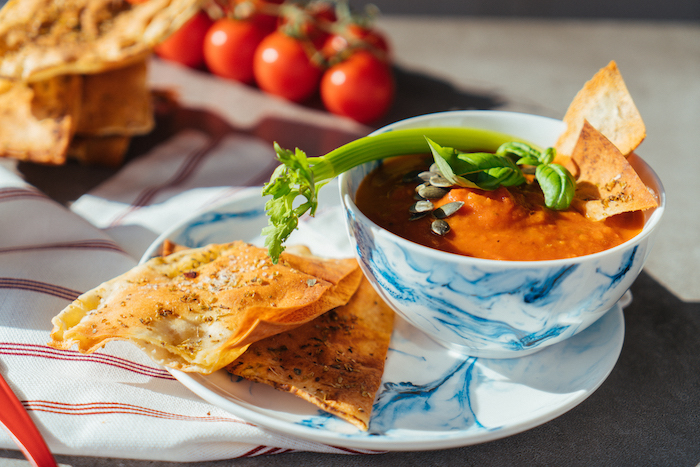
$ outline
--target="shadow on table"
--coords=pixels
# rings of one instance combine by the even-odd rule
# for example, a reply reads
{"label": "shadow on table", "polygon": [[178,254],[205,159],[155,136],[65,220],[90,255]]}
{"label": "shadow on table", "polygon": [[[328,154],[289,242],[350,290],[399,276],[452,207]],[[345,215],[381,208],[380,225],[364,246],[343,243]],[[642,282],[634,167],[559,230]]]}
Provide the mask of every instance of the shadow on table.
{"label": "shadow on table", "polygon": [[397,91],[396,99],[388,114],[377,123],[381,126],[403,119],[419,115],[437,112],[455,110],[492,110],[503,106],[508,102],[501,96],[481,90],[472,92],[457,88],[448,82],[434,78],[418,72],[403,68],[394,67]]}
{"label": "shadow on table", "polygon": [[[198,130],[215,142],[233,134],[252,135],[269,142],[271,148],[274,141],[287,148],[301,147],[310,155],[319,155],[363,135],[349,133],[333,128],[323,128],[303,122],[274,118],[263,119],[252,130],[237,128],[221,116],[206,109],[181,107],[175,101],[166,104],[162,103],[156,118],[156,126],[150,134],[133,138],[124,160],[124,165],[140,157],[184,130]],[[59,203],[67,205],[117,173],[119,168],[81,165],[74,160],[69,160],[66,164],[59,166],[49,166],[23,162],[19,162],[17,168],[27,182],[31,184]],[[268,180],[277,163],[271,156],[265,156],[270,158],[269,171],[250,181],[250,185],[259,185]]]}
{"label": "shadow on table", "polygon": [[[301,121],[270,117],[262,120],[252,130],[233,127],[227,119],[209,110],[183,107],[169,96],[155,93],[156,109],[156,127],[150,134],[133,138],[125,158],[125,163],[146,153],[178,132],[187,129],[196,129],[213,138],[218,138],[235,133],[251,134],[271,143],[276,142],[286,148],[302,147],[310,156],[323,154],[345,143],[365,135],[341,130],[330,125],[318,126]],[[499,96],[483,93],[473,93],[457,89],[449,83],[420,73],[397,67],[395,71],[397,92],[394,104],[387,115],[371,127],[367,127],[367,132],[395,121],[414,116],[441,111],[463,109],[494,109],[506,103]],[[61,166],[46,166],[23,162],[18,163],[18,169],[27,181],[52,198],[63,204],[69,203],[115,174],[119,169],[96,166],[84,166],[72,160]],[[317,97],[305,106],[324,112],[321,100]],[[253,182],[262,183],[267,179],[267,175]]]}

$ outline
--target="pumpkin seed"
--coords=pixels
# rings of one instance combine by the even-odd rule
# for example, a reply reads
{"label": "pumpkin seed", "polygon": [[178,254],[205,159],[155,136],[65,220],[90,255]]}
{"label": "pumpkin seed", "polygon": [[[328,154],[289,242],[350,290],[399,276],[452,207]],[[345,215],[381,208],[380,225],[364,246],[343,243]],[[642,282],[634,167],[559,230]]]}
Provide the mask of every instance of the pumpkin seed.
{"label": "pumpkin seed", "polygon": [[451,187],[452,183],[450,182],[440,174],[434,174],[430,177],[429,182],[432,186],[441,187]]}
{"label": "pumpkin seed", "polygon": [[414,170],[405,174],[402,178],[402,182],[405,183],[409,183],[422,180],[418,176],[423,172],[420,170]]}
{"label": "pumpkin seed", "polygon": [[455,201],[446,204],[438,208],[433,211],[433,215],[438,219],[443,219],[452,215],[460,209],[464,205],[464,201]]}
{"label": "pumpkin seed", "polygon": [[416,189],[417,193],[422,197],[426,199],[437,199],[441,198],[446,195],[450,190],[442,187],[437,187],[427,184],[421,184]]}
{"label": "pumpkin seed", "polygon": [[414,213],[420,213],[427,212],[433,210],[434,206],[432,202],[427,200],[420,200],[415,203],[409,208],[409,212]]}
{"label": "pumpkin seed", "polygon": [[435,173],[434,172],[426,171],[421,171],[417,176],[418,179],[423,181],[424,182],[429,182],[429,181],[433,175],[434,177]]}
{"label": "pumpkin seed", "polygon": [[425,211],[423,212],[411,213],[409,217],[409,221],[414,221],[422,218],[427,216],[429,212],[430,211]]}
{"label": "pumpkin seed", "polygon": [[431,228],[432,232],[440,236],[444,236],[450,231],[450,227],[448,223],[441,219],[437,219],[431,223]]}

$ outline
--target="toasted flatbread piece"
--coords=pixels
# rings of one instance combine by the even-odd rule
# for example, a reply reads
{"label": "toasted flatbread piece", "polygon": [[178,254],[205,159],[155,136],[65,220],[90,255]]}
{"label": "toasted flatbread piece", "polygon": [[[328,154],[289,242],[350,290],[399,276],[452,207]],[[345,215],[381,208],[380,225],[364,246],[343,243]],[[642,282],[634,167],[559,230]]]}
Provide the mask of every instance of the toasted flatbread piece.
{"label": "toasted flatbread piece", "polygon": [[130,136],[115,135],[109,136],[92,136],[74,135],[67,150],[66,157],[77,160],[80,164],[116,168],[122,165],[131,140]]}
{"label": "toasted flatbread piece", "polygon": [[45,164],[63,164],[66,159],[66,150],[74,133],[80,109],[80,98],[82,78],[77,75],[55,77],[41,82],[29,84],[0,79],[0,157],[5,157]]}
{"label": "toasted flatbread piece", "polygon": [[649,209],[658,206],[658,202],[627,160],[614,144],[589,123],[585,121],[577,144],[571,157],[578,169],[577,189],[572,205],[589,218],[598,221],[620,213]]}
{"label": "toasted flatbread piece", "polygon": [[571,156],[579,137],[585,119],[614,144],[623,155],[627,156],[643,141],[646,135],[645,125],[629,93],[615,62],[611,61],[608,65],[597,72],[590,81],[586,82],[582,89],[578,92],[568,109],[563,120],[566,124],[566,130],[559,138],[555,146],[557,152],[563,156]]}
{"label": "toasted flatbread piece", "polygon": [[67,350],[77,343],[79,351],[90,354],[111,340],[128,340],[140,347],[157,363],[184,371],[208,374],[227,365],[242,353],[251,343],[304,324],[331,309],[346,303],[355,292],[363,276],[355,259],[327,260],[311,257],[298,257],[290,254],[282,255],[278,264],[273,265],[265,250],[240,241],[178,252],[166,257],[157,257],[83,294],[54,318],[50,346]]}
{"label": "toasted flatbread piece", "polygon": [[147,61],[140,61],[135,64],[95,74],[84,75],[83,83],[81,112],[75,132],[83,136],[136,135],[149,133],[154,128],[154,121],[151,94],[147,84]]}
{"label": "toasted flatbread piece", "polygon": [[91,74],[119,67],[142,60],[151,53],[152,48],[178,29],[200,10],[200,0],[151,0],[133,5],[125,0],[10,0],[0,12],[0,76],[11,79],[27,81],[41,81],[60,74]]}
{"label": "toasted flatbread piece", "polygon": [[176,243],[168,239],[165,239],[162,244],[160,250],[160,256],[167,256],[174,253],[187,249],[187,247]]}
{"label": "toasted flatbread piece", "polygon": [[387,352],[393,328],[394,314],[373,289],[367,280],[363,279],[359,289],[347,305],[331,310],[305,325],[252,344],[245,353],[226,368],[229,372],[250,380],[270,385],[279,390],[289,392],[367,431],[375,395],[380,386]]}

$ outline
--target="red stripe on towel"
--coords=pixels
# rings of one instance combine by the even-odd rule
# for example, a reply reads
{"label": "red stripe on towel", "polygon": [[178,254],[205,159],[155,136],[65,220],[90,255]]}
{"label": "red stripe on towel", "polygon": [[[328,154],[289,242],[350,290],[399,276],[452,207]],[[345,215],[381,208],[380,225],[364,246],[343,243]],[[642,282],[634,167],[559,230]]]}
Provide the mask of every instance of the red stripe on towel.
{"label": "red stripe on towel", "polygon": [[23,290],[50,295],[72,301],[78,298],[78,296],[82,293],[68,288],[47,283],[33,280],[16,278],[0,277],[0,289],[6,289]]}
{"label": "red stripe on towel", "polygon": [[147,188],[139,194],[128,209],[120,214],[110,222],[109,228],[119,225],[127,215],[149,204],[160,191],[180,185],[190,177],[194,173],[196,169],[206,158],[217,145],[221,142],[221,138],[216,138],[202,148],[195,151],[188,155],[176,173],[168,180],[162,184]]}
{"label": "red stripe on towel", "polygon": [[73,350],[63,350],[41,345],[17,343],[0,342],[0,355],[27,356],[67,361],[72,361],[103,364],[146,376],[169,380],[176,380],[166,369],[151,367],[110,355],[102,354],[97,352],[90,354],[83,354]]}
{"label": "red stripe on towel", "polygon": [[24,199],[37,198],[45,200],[50,200],[47,196],[41,192],[35,189],[31,188],[21,188],[12,187],[0,189],[0,202],[17,200]]}
{"label": "red stripe on towel", "polygon": [[86,240],[83,240],[70,242],[54,243],[38,245],[26,245],[3,248],[0,248],[0,254],[7,253],[53,250],[101,250],[114,251],[125,254],[127,253],[114,242],[109,240],[93,239]]}
{"label": "red stripe on towel", "polygon": [[71,404],[53,401],[37,400],[27,400],[21,402],[27,410],[66,415],[84,416],[91,415],[118,414],[140,415],[155,418],[170,420],[205,422],[227,422],[238,423],[253,426],[255,426],[242,420],[215,416],[195,416],[172,413],[135,405],[115,402],[98,402],[75,404]]}

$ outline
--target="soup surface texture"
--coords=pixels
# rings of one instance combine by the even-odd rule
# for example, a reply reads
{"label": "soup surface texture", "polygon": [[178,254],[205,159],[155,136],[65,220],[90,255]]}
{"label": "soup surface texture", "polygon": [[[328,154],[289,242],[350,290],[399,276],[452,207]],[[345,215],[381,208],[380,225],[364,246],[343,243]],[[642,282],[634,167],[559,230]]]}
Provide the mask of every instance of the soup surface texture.
{"label": "soup surface texture", "polygon": [[643,227],[645,215],[641,212],[620,214],[599,222],[590,220],[575,210],[555,211],[545,207],[543,195],[536,183],[507,188],[502,187],[492,191],[459,187],[453,188],[441,199],[433,200],[435,209],[453,201],[463,201],[464,205],[445,220],[450,226],[449,232],[441,236],[432,232],[431,225],[435,218],[431,213],[412,221],[409,209],[415,202],[417,181],[404,182],[405,175],[415,170],[427,170],[433,159],[427,155],[397,157],[387,160],[363,180],[357,192],[355,201],[359,209],[376,224],[408,240],[439,250],[478,258],[519,261],[563,259],[596,253],[618,245],[637,235]]}

